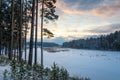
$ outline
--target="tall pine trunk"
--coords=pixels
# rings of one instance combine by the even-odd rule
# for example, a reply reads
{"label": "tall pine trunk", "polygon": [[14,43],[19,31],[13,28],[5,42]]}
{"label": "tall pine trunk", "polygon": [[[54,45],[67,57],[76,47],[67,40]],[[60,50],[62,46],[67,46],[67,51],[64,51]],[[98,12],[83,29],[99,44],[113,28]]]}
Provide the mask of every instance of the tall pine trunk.
{"label": "tall pine trunk", "polygon": [[19,19],[20,17],[19,30],[19,61],[21,61],[22,55],[22,26],[23,28],[22,23],[22,8],[23,8],[22,4],[23,0],[20,0],[20,12]]}
{"label": "tall pine trunk", "polygon": [[12,52],[13,48],[13,35],[14,23],[14,0],[12,0],[11,9],[12,13],[11,14],[11,33],[10,37],[11,35],[10,43],[9,47],[10,45],[9,49],[10,47],[9,55],[10,56],[8,56],[11,61],[12,59],[12,54],[13,50]]}
{"label": "tall pine trunk", "polygon": [[35,55],[34,60],[35,64],[34,62],[35,66],[37,63],[37,40],[38,28],[38,0],[36,0],[36,22],[35,35]]}
{"label": "tall pine trunk", "polygon": [[2,45],[2,28],[1,27],[2,27],[0,22],[0,55],[1,55]]}
{"label": "tall pine trunk", "polygon": [[27,24],[27,0],[25,0],[25,61],[26,63],[26,59],[27,55],[26,57],[27,51],[27,46],[26,48],[27,44],[26,46],[27,40],[27,27],[28,29]]}
{"label": "tall pine trunk", "polygon": [[34,39],[33,41],[34,33],[34,19],[35,7],[35,0],[33,0],[32,7],[32,18],[31,27],[30,40],[30,44],[29,53],[29,57],[28,64],[32,66],[32,62],[33,52],[33,43]]}
{"label": "tall pine trunk", "polygon": [[[2,30],[2,23],[1,25],[2,19],[0,18],[0,55],[1,55],[2,46],[1,48],[2,44],[2,32],[1,34]],[[1,13],[1,12],[2,6],[2,0],[0,0],[0,12]],[[1,17],[3,16],[1,15],[3,14],[0,14],[0,17]]]}
{"label": "tall pine trunk", "polygon": [[41,65],[43,68],[43,20],[44,8],[44,0],[42,0],[42,8],[41,21]]}

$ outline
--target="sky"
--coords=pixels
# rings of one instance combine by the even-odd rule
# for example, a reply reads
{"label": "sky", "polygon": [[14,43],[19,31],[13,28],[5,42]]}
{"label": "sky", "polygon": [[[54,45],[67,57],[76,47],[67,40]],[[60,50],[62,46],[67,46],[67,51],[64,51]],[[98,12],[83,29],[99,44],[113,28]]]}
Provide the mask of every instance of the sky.
{"label": "sky", "polygon": [[61,44],[66,41],[69,41],[75,39],[84,38],[88,37],[93,36],[105,35],[120,29],[120,0],[57,0],[56,7],[56,14],[59,15],[59,19],[54,22],[50,22],[48,23],[43,26],[47,28],[54,33],[54,37],[50,39],[44,38],[44,41],[47,42],[54,42],[60,44]]}

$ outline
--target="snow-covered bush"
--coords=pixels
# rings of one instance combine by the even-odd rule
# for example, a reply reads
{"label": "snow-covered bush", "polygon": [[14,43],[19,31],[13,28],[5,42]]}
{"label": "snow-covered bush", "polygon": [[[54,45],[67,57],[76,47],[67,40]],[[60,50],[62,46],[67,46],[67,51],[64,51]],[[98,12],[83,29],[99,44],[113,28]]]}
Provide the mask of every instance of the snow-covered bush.
{"label": "snow-covered bush", "polygon": [[57,64],[54,63],[52,67],[50,68],[44,68],[40,66],[42,65],[36,65],[30,66],[24,62],[18,62],[14,60],[10,63],[11,68],[10,71],[5,70],[3,74],[4,76],[4,80],[10,80],[8,79],[15,80],[43,80],[41,79],[46,80],[68,80],[69,75],[68,74],[67,70],[63,68],[58,67]]}
{"label": "snow-covered bush", "polygon": [[3,80],[91,80],[88,78],[82,78],[74,77],[70,77],[67,70],[62,67],[62,68],[57,65],[58,64],[52,63],[54,64],[50,67],[52,68],[45,67],[47,68],[44,68],[40,65],[35,65],[31,66],[26,63],[23,61],[19,62],[14,60],[13,61],[9,61],[10,63],[10,70],[5,70],[3,74],[4,78],[3,76]]}

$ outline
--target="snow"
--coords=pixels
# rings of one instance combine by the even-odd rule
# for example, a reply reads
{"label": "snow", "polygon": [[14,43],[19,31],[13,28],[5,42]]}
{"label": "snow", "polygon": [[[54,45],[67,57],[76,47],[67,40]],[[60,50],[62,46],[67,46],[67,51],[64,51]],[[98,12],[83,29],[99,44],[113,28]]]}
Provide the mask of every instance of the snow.
{"label": "snow", "polygon": [[[92,79],[93,80],[120,80],[120,68],[119,70],[120,66],[120,52],[110,51],[105,51],[89,50],[72,49],[69,49],[69,51],[64,51],[52,53],[50,52],[44,51],[44,66],[46,67],[50,67],[53,63],[54,62],[58,64],[60,66],[62,66],[66,68],[69,72],[71,76],[88,77]],[[40,50],[38,47],[38,61],[40,64]]]}
{"label": "snow", "polygon": [[9,70],[8,71],[10,70],[10,66],[8,65],[3,65],[5,66],[0,65],[0,80],[3,80],[3,76],[5,76],[3,74],[5,70]]}
{"label": "snow", "polygon": [[[45,51],[44,52],[44,66],[46,67],[50,67],[53,63],[54,62],[58,64],[60,66],[62,66],[68,70],[71,76],[88,77],[92,79],[90,80],[120,80],[120,52],[114,51],[106,51],[90,50],[74,49],[66,49],[66,51],[49,52]],[[5,69],[10,69],[10,66],[6,65],[8,66],[0,66],[0,80],[2,80],[3,75],[2,75]],[[40,57],[41,57],[40,51],[41,51],[39,47],[38,50],[38,61],[37,61],[40,65],[40,59],[41,61]],[[29,52],[28,50],[27,53]],[[28,57],[28,54],[27,55]],[[24,59],[24,56],[23,57]]]}

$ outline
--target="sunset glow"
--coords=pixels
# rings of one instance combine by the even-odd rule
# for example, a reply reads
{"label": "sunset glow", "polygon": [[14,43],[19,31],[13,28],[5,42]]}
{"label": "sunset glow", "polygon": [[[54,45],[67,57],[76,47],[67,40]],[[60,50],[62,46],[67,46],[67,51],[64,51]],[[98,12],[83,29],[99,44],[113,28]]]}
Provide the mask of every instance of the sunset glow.
{"label": "sunset glow", "polygon": [[[117,30],[120,30],[120,11],[120,0],[57,0],[56,7],[56,14],[60,15],[58,20],[54,22],[50,22],[49,24],[45,24],[44,27],[46,27],[51,31],[54,33],[54,38],[50,39],[43,39],[46,41],[53,41],[57,42],[57,38],[62,38],[64,42],[64,40],[68,40],[82,38],[91,36],[95,36],[99,35],[106,34],[113,32]],[[40,36],[40,29],[38,35]],[[40,28],[40,25],[39,26]]]}

